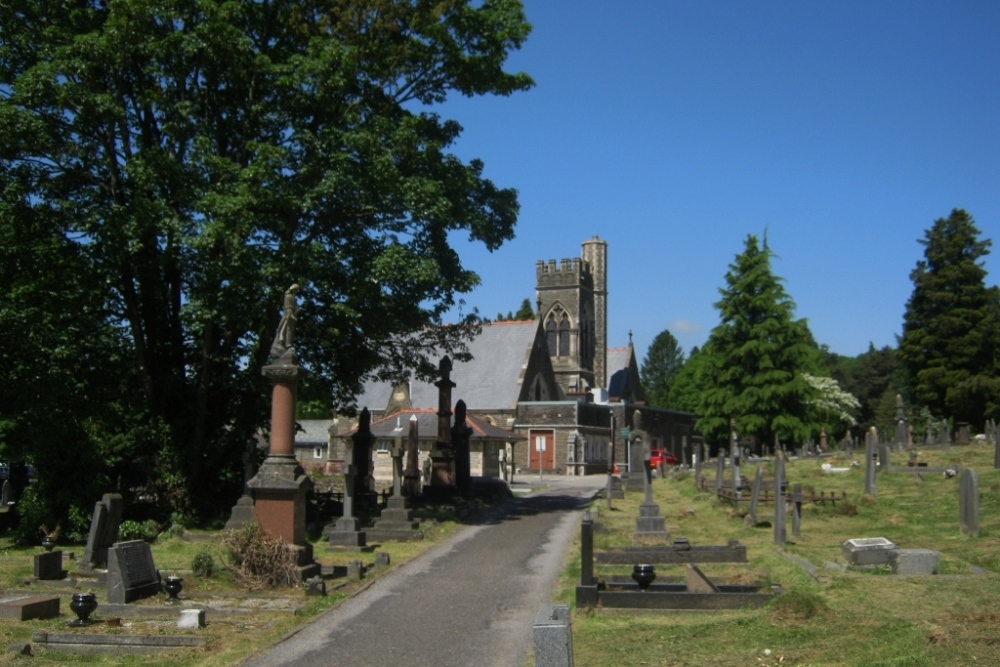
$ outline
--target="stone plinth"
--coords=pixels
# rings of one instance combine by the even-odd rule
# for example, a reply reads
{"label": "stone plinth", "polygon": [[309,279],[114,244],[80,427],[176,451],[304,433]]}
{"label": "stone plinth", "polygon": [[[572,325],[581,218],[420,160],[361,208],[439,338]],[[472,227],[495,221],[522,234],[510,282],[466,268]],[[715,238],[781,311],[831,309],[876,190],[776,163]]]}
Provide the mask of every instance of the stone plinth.
{"label": "stone plinth", "polygon": [[365,546],[367,538],[366,531],[359,530],[359,520],[354,517],[341,517],[335,524],[332,529],[328,529],[323,533],[327,536],[330,547],[342,547],[357,548]]}
{"label": "stone plinth", "polygon": [[889,564],[894,574],[906,576],[913,575],[927,575],[936,574],[938,570],[941,556],[939,552],[928,549],[896,549],[889,552]]}
{"label": "stone plinth", "polygon": [[665,520],[660,514],[659,506],[655,503],[649,502],[640,505],[640,513],[637,519],[637,528],[634,536],[636,541],[645,543],[667,541],[670,537],[665,525]]}
{"label": "stone plinth", "polygon": [[34,577],[40,580],[59,580],[64,578],[68,574],[62,567],[63,560],[62,559],[63,553],[60,549],[54,551],[38,554],[34,556]]}
{"label": "stone plinth", "polygon": [[22,621],[34,619],[46,619],[59,617],[60,598],[56,596],[34,596],[0,600],[0,618],[12,619]]}
{"label": "stone plinth", "polygon": [[379,519],[375,521],[374,527],[366,531],[367,537],[374,542],[383,541],[407,541],[423,539],[423,533],[415,529],[419,528],[419,522],[412,520],[412,512],[408,509],[405,498],[393,496],[388,499],[386,508],[382,511]]}
{"label": "stone plinth", "polygon": [[231,517],[225,525],[225,529],[230,530],[239,528],[255,520],[254,503],[252,496],[248,495],[242,495],[232,509]]}
{"label": "stone plinth", "polygon": [[858,566],[867,566],[884,565],[889,563],[890,552],[896,548],[895,544],[886,538],[879,537],[875,538],[858,538],[845,541],[842,545],[842,553],[849,565]]}
{"label": "stone plinth", "polygon": [[306,543],[305,524],[305,495],[314,485],[293,455],[271,455],[265,460],[257,474],[248,484],[254,500],[254,513],[263,531],[270,536],[278,537],[291,544],[300,545]]}

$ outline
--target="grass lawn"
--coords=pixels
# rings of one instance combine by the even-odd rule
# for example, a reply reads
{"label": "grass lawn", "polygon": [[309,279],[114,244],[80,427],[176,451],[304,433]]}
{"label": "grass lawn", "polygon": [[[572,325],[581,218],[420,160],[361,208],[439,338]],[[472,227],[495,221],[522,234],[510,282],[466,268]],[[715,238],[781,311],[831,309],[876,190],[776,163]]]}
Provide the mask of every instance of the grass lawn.
{"label": "grass lawn", "polygon": [[[574,660],[576,667],[659,665],[696,666],[791,665],[889,667],[1000,665],[1000,471],[993,469],[993,447],[971,445],[921,452],[920,459],[933,467],[957,464],[977,470],[980,486],[981,536],[968,538],[959,531],[958,477],[946,478],[941,474],[881,473],[877,479],[877,497],[864,496],[864,467],[845,473],[825,473],[820,464],[848,465],[842,457],[794,460],[785,467],[789,483],[829,495],[847,494],[848,504],[804,504],[799,537],[792,537],[790,515],[785,549],[774,546],[772,527],[748,527],[743,520],[746,506],[738,510],[695,488],[691,475],[682,473],[654,481],[654,496],[672,536],[686,536],[693,545],[721,545],[734,538],[747,545],[749,564],[701,566],[706,573],[720,583],[780,583],[784,592],[765,608],[735,612],[653,613],[573,609]],[[885,571],[846,571],[840,545],[847,539],[884,536],[901,548],[929,548],[941,552],[941,573],[931,576],[898,577]],[[630,493],[609,511],[603,498],[593,504],[596,551],[631,544],[642,493]],[[572,605],[579,572],[578,550],[571,550],[555,599]],[[683,580],[683,566],[657,566],[658,581]],[[594,571],[599,578],[630,572],[630,567],[597,564]],[[761,505],[758,521],[772,521],[773,505]],[[754,466],[743,466],[742,473],[753,477]],[[713,466],[704,473],[714,483]],[[766,463],[765,478],[772,474]]]}

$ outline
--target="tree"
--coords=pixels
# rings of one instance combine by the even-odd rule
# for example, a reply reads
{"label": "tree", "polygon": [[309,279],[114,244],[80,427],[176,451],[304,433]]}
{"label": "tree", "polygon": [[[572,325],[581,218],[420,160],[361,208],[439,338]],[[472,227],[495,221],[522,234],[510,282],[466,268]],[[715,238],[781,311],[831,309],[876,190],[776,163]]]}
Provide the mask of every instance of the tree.
{"label": "tree", "polygon": [[906,305],[902,335],[899,339],[899,355],[906,372],[912,399],[930,409],[931,413],[981,425],[986,418],[1000,416],[1000,381],[996,376],[1000,366],[1000,289],[985,286],[986,271],[981,259],[990,253],[991,240],[979,240],[980,232],[969,213],[955,208],[948,217],[936,220],[920,242],[925,248],[924,255],[910,275],[915,287]]}
{"label": "tree", "polygon": [[719,290],[723,298],[716,304],[722,321],[713,330],[704,349],[710,353],[701,373],[701,391],[697,425],[700,432],[718,442],[726,442],[732,419],[741,438],[756,438],[759,447],[770,447],[776,435],[783,440],[799,439],[810,435],[809,412],[813,391],[805,379],[804,373],[822,374],[819,354],[805,321],[793,319],[795,305],[771,270],[772,253],[765,240],[762,246],[753,234],[746,238],[745,249],[730,266],[725,278],[727,286]]}
{"label": "tree", "polygon": [[889,393],[893,399],[893,416],[895,412],[895,396],[903,391],[898,369],[897,352],[887,345],[878,350],[870,343],[869,350],[855,358],[842,383],[845,390],[857,397],[860,405],[857,412],[857,420],[860,433],[866,432],[871,426],[877,426],[876,416],[884,394]]}
{"label": "tree", "polygon": [[701,370],[708,360],[708,354],[704,351],[695,346],[672,382],[668,394],[667,403],[672,409],[696,413],[700,404]]}
{"label": "tree", "polygon": [[663,330],[654,338],[641,365],[641,376],[647,401],[651,406],[663,408],[670,408],[669,397],[671,387],[685,362],[685,356],[676,339],[668,330]]}
{"label": "tree", "polygon": [[518,0],[411,2],[388,0],[290,0],[279,2],[192,0],[81,0],[70,5],[37,0],[0,4],[0,173],[17,199],[0,224],[28,215],[60,220],[62,238],[75,245],[103,286],[109,317],[130,354],[147,429],[158,434],[156,474],[175,510],[207,513],[230,506],[242,483],[240,455],[246,441],[266,424],[268,387],[260,375],[279,319],[281,296],[292,282],[301,284],[302,310],[295,346],[298,360],[312,371],[311,393],[347,407],[366,377],[399,380],[411,367],[426,375],[437,350],[465,355],[464,342],[477,331],[473,312],[457,327],[434,326],[479,282],[448,243],[457,231],[493,250],[512,237],[518,210],[516,193],[486,180],[480,160],[465,163],[449,152],[462,127],[432,110],[450,95],[508,95],[533,85],[528,75],[503,71],[507,54],[521,46],[530,29]]}
{"label": "tree", "polygon": [[514,315],[514,319],[520,321],[535,319],[535,314],[533,310],[529,299],[525,298],[517,312]]}

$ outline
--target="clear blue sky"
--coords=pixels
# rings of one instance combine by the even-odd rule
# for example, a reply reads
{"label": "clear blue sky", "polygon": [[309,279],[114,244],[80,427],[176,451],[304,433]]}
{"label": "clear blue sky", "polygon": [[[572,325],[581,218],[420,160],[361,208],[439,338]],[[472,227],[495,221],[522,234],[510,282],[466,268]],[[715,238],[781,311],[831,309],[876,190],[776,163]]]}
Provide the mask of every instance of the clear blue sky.
{"label": "clear blue sky", "polygon": [[507,69],[529,72],[537,84],[531,91],[507,97],[450,100],[441,112],[466,128],[455,150],[462,158],[480,157],[495,184],[518,189],[521,211],[515,239],[493,253],[454,239],[467,267],[479,273],[483,284],[465,299],[488,319],[517,309],[525,297],[534,301],[535,261],[579,256],[581,242],[596,234],[609,243],[609,346],[625,346],[631,329],[640,362],[657,333],[669,328],[685,351],[703,344],[719,319],[715,304],[727,270],[749,234],[766,235],[776,256],[772,265],[818,342],[847,357],[895,343],[912,286],[909,275],[924,251],[918,241],[935,220],[960,207],[972,213],[983,237],[998,244],[986,260],[987,284],[997,284],[1000,269],[1000,3],[995,0],[893,1],[524,0],[533,30],[525,46],[510,58]]}

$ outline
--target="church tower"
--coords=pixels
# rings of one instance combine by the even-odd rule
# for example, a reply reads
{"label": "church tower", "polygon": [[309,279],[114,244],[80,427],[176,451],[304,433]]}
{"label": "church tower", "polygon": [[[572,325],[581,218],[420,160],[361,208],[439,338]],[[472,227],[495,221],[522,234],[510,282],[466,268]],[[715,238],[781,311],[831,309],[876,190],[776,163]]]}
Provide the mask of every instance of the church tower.
{"label": "church tower", "polygon": [[607,284],[606,279],[607,243],[596,236],[582,243],[582,258],[556,260],[538,261],[536,267],[536,296],[538,313],[545,331],[550,355],[557,380],[567,395],[584,393],[593,387],[606,387],[607,313]]}

